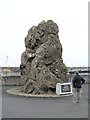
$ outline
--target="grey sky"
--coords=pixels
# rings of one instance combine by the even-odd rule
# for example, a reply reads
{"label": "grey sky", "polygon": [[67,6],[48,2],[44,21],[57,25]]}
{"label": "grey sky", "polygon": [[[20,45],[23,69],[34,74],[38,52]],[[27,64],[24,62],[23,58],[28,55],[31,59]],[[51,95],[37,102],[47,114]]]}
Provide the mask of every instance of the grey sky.
{"label": "grey sky", "polygon": [[[20,60],[22,52],[25,50],[24,42],[24,38],[25,38],[29,29],[34,25],[36,25],[43,20],[47,20],[51,19],[58,24],[59,28],[59,37],[63,47],[63,56],[64,63],[68,66],[88,66],[88,1],[86,0],[0,0],[0,66],[6,66],[4,65],[13,66],[19,66],[20,64]],[[8,65],[6,62],[6,56],[8,56]]]}

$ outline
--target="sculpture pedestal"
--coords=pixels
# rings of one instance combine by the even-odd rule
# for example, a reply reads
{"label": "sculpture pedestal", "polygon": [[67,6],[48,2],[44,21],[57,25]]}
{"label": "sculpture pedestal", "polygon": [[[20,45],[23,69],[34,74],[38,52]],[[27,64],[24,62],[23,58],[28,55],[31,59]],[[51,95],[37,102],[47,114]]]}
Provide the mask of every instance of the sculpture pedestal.
{"label": "sculpture pedestal", "polygon": [[51,94],[39,94],[41,95],[35,94],[30,94],[24,93],[20,91],[20,87],[16,87],[18,88],[14,88],[7,90],[7,93],[18,96],[31,97],[35,98],[33,97],[38,98],[58,98],[68,96],[72,96],[74,94],[67,94],[63,95]]}

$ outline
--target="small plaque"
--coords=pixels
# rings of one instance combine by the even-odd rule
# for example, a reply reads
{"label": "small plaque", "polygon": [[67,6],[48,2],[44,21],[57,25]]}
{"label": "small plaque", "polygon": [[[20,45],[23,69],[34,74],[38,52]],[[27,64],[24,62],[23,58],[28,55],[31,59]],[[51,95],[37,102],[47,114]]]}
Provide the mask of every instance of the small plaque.
{"label": "small plaque", "polygon": [[57,95],[62,94],[67,94],[72,93],[72,84],[70,83],[57,83],[56,86],[56,93]]}

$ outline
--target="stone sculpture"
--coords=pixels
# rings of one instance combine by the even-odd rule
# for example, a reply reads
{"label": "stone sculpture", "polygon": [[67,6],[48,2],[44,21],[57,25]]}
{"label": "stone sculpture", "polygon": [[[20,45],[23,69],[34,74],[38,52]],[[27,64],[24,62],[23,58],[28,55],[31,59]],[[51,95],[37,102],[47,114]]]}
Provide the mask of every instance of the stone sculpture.
{"label": "stone sculpture", "polygon": [[56,87],[56,83],[59,83],[68,82],[67,69],[66,65],[63,63],[62,54],[62,46],[60,42],[58,34],[59,30],[59,29],[56,23],[55,23],[51,20],[46,21],[48,22],[43,21],[36,26],[34,26],[29,30],[27,35],[25,39],[25,44],[26,50],[22,53],[21,58],[21,64],[20,64],[22,83],[22,87],[21,91],[25,93],[38,94],[55,93]]}

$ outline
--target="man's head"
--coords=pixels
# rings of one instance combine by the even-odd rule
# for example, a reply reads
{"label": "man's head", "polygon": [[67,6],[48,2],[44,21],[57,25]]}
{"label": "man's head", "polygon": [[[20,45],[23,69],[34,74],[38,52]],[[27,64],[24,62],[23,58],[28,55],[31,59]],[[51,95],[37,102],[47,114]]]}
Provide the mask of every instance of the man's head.
{"label": "man's head", "polygon": [[79,75],[79,72],[77,71],[74,73],[77,75]]}

